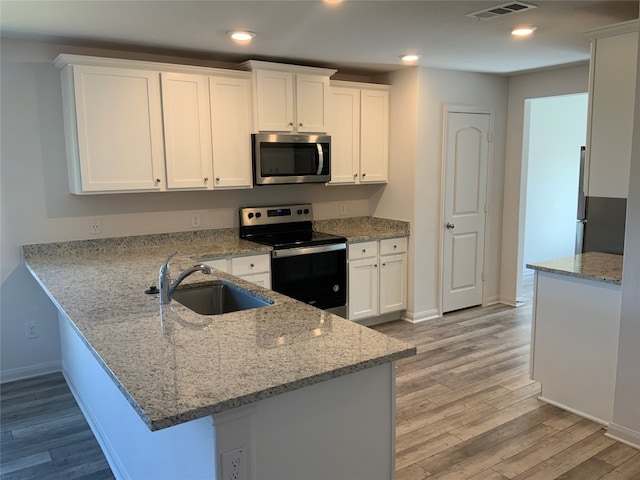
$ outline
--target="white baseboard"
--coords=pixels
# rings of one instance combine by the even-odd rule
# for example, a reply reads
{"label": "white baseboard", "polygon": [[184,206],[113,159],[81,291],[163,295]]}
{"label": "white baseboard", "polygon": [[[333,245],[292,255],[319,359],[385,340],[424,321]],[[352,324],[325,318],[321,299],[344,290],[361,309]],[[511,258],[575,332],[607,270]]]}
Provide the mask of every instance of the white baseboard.
{"label": "white baseboard", "polygon": [[609,424],[606,435],[611,438],[637,449],[640,449],[640,432],[636,431],[620,425],[613,423],[613,422]]}
{"label": "white baseboard", "polygon": [[508,297],[500,296],[498,302],[504,304],[514,307],[517,307],[517,299],[516,299],[512,297]]}
{"label": "white baseboard", "polygon": [[486,301],[485,305],[487,306],[496,304],[501,303],[500,297],[497,295],[493,296],[489,296]]}
{"label": "white baseboard", "polygon": [[553,400],[547,399],[541,395],[537,398],[544,402],[555,406],[567,411],[575,414],[599,424],[606,426],[609,424],[607,421],[593,416],[586,413]]}
{"label": "white baseboard", "polygon": [[28,366],[14,369],[6,370],[0,372],[0,383],[5,383],[44,375],[61,371],[61,364],[60,360]]}
{"label": "white baseboard", "polygon": [[425,311],[416,313],[407,311],[405,315],[405,320],[406,320],[412,323],[418,323],[439,318],[441,317],[437,309],[432,309]]}
{"label": "white baseboard", "polygon": [[90,407],[75,385],[71,377],[67,375],[63,368],[62,373],[72,394],[75,399],[99,445],[116,479],[128,479],[129,477],[123,468],[120,460],[115,450],[99,425]]}

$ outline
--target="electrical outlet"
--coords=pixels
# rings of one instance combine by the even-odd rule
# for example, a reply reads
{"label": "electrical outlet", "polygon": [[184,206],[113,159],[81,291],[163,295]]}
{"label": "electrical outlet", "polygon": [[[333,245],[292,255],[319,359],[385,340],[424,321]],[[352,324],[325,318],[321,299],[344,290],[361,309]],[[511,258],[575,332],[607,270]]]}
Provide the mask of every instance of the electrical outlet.
{"label": "electrical outlet", "polygon": [[201,225],[201,217],[199,213],[193,213],[191,217],[191,226],[194,227],[200,227]]}
{"label": "electrical outlet", "polygon": [[344,203],[340,203],[339,206],[339,213],[341,216],[345,216],[347,213],[347,205]]}
{"label": "electrical outlet", "polygon": [[244,446],[232,451],[222,454],[222,480],[248,480],[247,455],[247,450]]}
{"label": "electrical outlet", "polygon": [[31,339],[39,337],[39,331],[37,322],[33,321],[30,321],[25,323],[25,335],[27,339]]}
{"label": "electrical outlet", "polygon": [[102,231],[102,227],[101,220],[99,219],[92,219],[90,223],[90,233],[94,235],[100,234]]}

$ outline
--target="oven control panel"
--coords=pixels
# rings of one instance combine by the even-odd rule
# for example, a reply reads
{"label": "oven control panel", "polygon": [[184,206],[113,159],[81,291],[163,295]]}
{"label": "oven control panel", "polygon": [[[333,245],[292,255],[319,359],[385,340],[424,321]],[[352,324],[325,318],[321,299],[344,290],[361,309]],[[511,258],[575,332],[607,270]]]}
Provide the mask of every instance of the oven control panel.
{"label": "oven control panel", "polygon": [[269,206],[253,207],[248,207],[240,209],[240,226],[249,226],[264,225],[288,223],[306,221],[313,221],[312,205],[308,203],[305,204]]}

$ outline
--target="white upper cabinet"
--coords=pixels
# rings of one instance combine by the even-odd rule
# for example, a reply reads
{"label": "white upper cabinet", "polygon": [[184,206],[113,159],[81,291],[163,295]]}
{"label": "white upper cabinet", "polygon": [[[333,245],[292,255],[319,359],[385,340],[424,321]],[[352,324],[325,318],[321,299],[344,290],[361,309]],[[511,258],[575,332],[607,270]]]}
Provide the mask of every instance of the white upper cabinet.
{"label": "white upper cabinet", "polygon": [[72,193],[105,193],[177,190],[204,190],[230,188],[248,188],[252,186],[251,163],[251,75],[245,72],[145,62],[70,55],[60,55],[55,62],[62,71],[65,129],[67,140],[70,189]]}
{"label": "white upper cabinet", "polygon": [[361,94],[360,163],[360,183],[382,183],[388,180],[389,134],[389,91],[363,90]]}
{"label": "white upper cabinet", "polygon": [[157,191],[165,189],[164,158],[160,88],[160,76],[158,71],[87,65],[67,65],[62,67],[62,88],[64,108],[70,191],[75,194],[88,193],[103,193],[119,191]]}
{"label": "white upper cabinet", "polygon": [[335,70],[287,65],[267,62],[248,61],[242,67],[253,71],[255,97],[254,130],[264,132],[305,133],[325,133],[327,130],[329,79]]}
{"label": "white upper cabinet", "polygon": [[635,98],[637,50],[638,44],[638,20],[592,31],[592,50],[590,75],[589,120],[587,147],[588,176],[586,176],[587,188],[587,195],[595,197],[627,198],[629,182],[633,121]]}
{"label": "white upper cabinet", "polygon": [[173,73],[162,73],[162,80],[167,176],[169,188],[203,189],[248,188],[252,185],[250,140],[251,126],[251,86],[249,78],[240,78]]}
{"label": "white upper cabinet", "polygon": [[168,188],[207,189],[213,184],[212,165],[211,125],[208,80],[206,76],[176,73],[162,73],[161,78],[167,178]]}
{"label": "white upper cabinet", "polygon": [[389,138],[389,87],[380,85],[375,87],[364,84],[353,84],[349,82],[332,82],[328,132],[332,140],[332,167],[331,184],[385,183],[388,179]]}
{"label": "white upper cabinet", "polygon": [[212,125],[213,159],[214,189],[228,188],[248,188],[252,186],[251,135],[251,82],[249,78],[216,77],[209,77],[210,95],[210,105]]}

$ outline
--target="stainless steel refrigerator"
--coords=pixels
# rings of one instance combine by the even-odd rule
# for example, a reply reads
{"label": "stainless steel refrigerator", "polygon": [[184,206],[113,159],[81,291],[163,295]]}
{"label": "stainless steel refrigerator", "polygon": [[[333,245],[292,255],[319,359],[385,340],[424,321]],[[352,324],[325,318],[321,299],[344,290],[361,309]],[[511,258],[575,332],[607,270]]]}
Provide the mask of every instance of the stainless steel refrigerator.
{"label": "stainless steel refrigerator", "polygon": [[578,194],[577,221],[576,230],[576,253],[584,253],[593,251],[618,254],[623,254],[626,214],[626,206],[627,200],[623,198],[601,197],[586,196],[584,191],[585,171],[585,147],[581,147],[580,158],[580,168]]}

